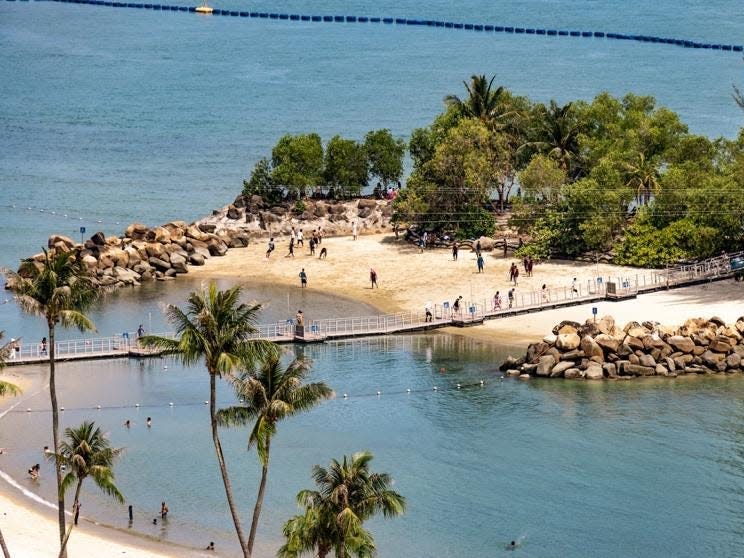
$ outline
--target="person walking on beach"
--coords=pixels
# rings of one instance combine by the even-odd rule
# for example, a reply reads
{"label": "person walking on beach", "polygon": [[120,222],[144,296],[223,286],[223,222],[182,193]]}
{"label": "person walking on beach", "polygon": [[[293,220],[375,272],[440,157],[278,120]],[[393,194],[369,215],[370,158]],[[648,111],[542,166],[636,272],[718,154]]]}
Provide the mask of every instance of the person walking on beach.
{"label": "person walking on beach", "polygon": [[426,231],[424,231],[422,238],[423,244],[423,248],[425,249],[427,245],[429,237],[428,236],[428,232]]}
{"label": "person walking on beach", "polygon": [[507,253],[508,247],[507,240],[508,239],[504,238],[503,243],[504,244],[503,249],[503,257],[505,258],[507,257]]}
{"label": "person walking on beach", "polygon": [[374,289],[375,287],[379,288],[378,284],[377,283],[377,273],[374,269],[370,269],[370,274],[371,288]]}
{"label": "person walking on beach", "polygon": [[482,255],[478,253],[477,260],[477,265],[478,273],[482,273],[484,269],[484,260]]}
{"label": "person walking on beach", "polygon": [[320,252],[319,257],[319,259],[326,259],[327,257],[327,248],[325,247],[323,247]]}
{"label": "person walking on beach", "polygon": [[306,288],[307,284],[307,275],[303,267],[300,273],[299,272],[299,277],[301,281],[301,288]]}
{"label": "person walking on beach", "polygon": [[289,247],[289,251],[287,255],[284,257],[290,257],[294,258],[294,243],[295,241],[294,236],[290,239]]}
{"label": "person walking on beach", "polygon": [[296,239],[296,233],[294,227],[292,227],[291,230],[290,240],[293,244]]}
{"label": "person walking on beach", "polygon": [[275,247],[274,243],[274,239],[272,236],[268,242],[266,254],[266,258],[269,258],[271,253],[274,251]]}
{"label": "person walking on beach", "polygon": [[513,288],[508,291],[508,308],[510,309],[512,308],[515,296],[514,292],[514,288]]}
{"label": "person walking on beach", "polygon": [[514,265],[513,263],[513,275],[512,279],[515,286],[518,284],[519,270],[515,263]]}
{"label": "person walking on beach", "polygon": [[528,262],[527,260],[528,267],[526,271],[526,273],[528,277],[532,277],[533,266],[534,262],[533,261],[532,256],[528,256]]}
{"label": "person walking on beach", "polygon": [[452,248],[452,253],[453,261],[457,261],[458,257],[458,252],[459,250],[457,242],[454,242]]}
{"label": "person walking on beach", "polygon": [[310,253],[311,256],[315,255],[315,241],[314,237],[311,237],[309,241],[309,245]]}
{"label": "person walking on beach", "polygon": [[476,243],[475,249],[476,255],[480,255],[482,250],[480,241],[479,239]]}
{"label": "person walking on beach", "polygon": [[297,234],[297,245],[299,246],[303,246],[304,248],[304,234],[302,229],[299,229],[299,230]]}
{"label": "person walking on beach", "polygon": [[353,240],[356,241],[357,239],[358,232],[357,225],[357,221],[354,221],[352,227],[352,232]]}
{"label": "person walking on beach", "polygon": [[527,276],[529,276],[529,267],[528,258],[525,256],[522,261],[524,271]]}

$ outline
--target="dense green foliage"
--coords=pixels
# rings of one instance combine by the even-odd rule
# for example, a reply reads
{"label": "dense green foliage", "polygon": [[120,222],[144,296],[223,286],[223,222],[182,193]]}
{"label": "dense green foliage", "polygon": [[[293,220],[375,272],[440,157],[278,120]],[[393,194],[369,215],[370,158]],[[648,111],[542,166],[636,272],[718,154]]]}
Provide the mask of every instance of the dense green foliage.
{"label": "dense green foliage", "polygon": [[342,198],[360,195],[372,176],[385,185],[401,178],[403,170],[403,158],[405,154],[405,144],[402,140],[394,138],[389,130],[383,129],[367,132],[363,143],[338,136],[331,138],[324,148],[320,137],[316,134],[285,135],[281,137],[273,149],[271,159],[263,158],[256,163],[249,179],[244,181],[242,194],[246,196],[259,195],[272,204],[285,198],[298,199],[311,194],[319,194],[334,198]]}
{"label": "dense green foliage", "polygon": [[590,102],[576,101],[561,106],[552,101],[546,105],[513,95],[482,76],[473,76],[466,85],[467,98],[445,97],[446,109],[429,127],[413,131],[409,146],[414,168],[407,187],[396,200],[394,217],[397,222],[432,231],[472,237],[493,232],[492,210],[511,205],[511,224],[529,239],[520,252],[542,258],[614,250],[617,262],[653,266],[744,249],[744,132],[735,140],[714,140],[692,134],[676,113],[658,106],[653,98],[629,94],[620,99],[603,92]]}

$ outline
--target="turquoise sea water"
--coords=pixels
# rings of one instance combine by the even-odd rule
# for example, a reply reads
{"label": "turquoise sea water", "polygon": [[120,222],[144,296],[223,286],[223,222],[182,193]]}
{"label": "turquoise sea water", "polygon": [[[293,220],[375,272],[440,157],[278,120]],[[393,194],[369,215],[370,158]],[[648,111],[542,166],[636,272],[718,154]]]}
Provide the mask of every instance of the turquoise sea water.
{"label": "turquoise sea water", "polygon": [[[364,448],[375,453],[375,468],[393,473],[396,489],[408,498],[408,513],[400,520],[371,522],[381,557],[486,557],[506,555],[503,545],[519,537],[523,556],[659,557],[742,556],[744,549],[741,509],[744,504],[744,384],[741,377],[609,383],[499,380],[494,364],[506,351],[440,334],[342,342],[298,349],[316,361],[312,377],[332,384],[339,397],[306,415],[283,423],[272,447],[272,463],[258,556],[271,556],[281,538],[280,524],[295,512],[294,494],[311,485],[310,466]],[[208,414],[203,402],[209,384],[201,368],[185,369],[174,363],[151,360],[140,364],[126,361],[60,365],[65,425],[92,417],[110,433],[113,443],[128,448],[117,469],[118,483],[136,512],[133,530],[200,546],[213,539],[231,557],[236,549],[208,431]],[[49,413],[20,411],[0,420],[0,433],[25,432],[22,440],[0,439],[11,451],[3,456],[2,469],[20,478],[22,485],[51,498],[53,471],[45,464],[37,487],[19,473],[41,459],[41,447],[47,444]],[[223,440],[244,519],[248,521],[260,472],[254,454],[244,452],[247,431],[228,431]],[[127,529],[126,509],[87,492],[83,511]],[[164,498],[171,509],[167,526],[150,524]],[[49,406],[43,393],[24,404],[35,411]],[[231,394],[221,385],[220,401],[231,402]],[[484,378],[486,385],[456,389],[456,384],[477,384]],[[149,415],[154,421],[150,431],[143,425]],[[94,410],[95,405],[127,407]],[[127,418],[134,422],[130,430],[122,426]]]}
{"label": "turquoise sea water", "polygon": [[[538,100],[590,98],[602,90],[651,94],[679,113],[695,133],[735,136],[744,118],[731,99],[731,83],[744,84],[744,64],[737,54],[629,42],[481,34],[436,29],[261,21],[43,3],[0,2],[0,265],[15,266],[21,256],[37,251],[53,231],[76,236],[79,226],[114,234],[135,219],[150,224],[198,217],[233,198],[254,162],[285,132],[317,131],[326,139],[337,133],[359,138],[371,128],[387,127],[402,138],[440,112],[442,96],[462,90],[461,81],[473,73],[495,73],[508,88]],[[283,428],[277,442],[262,533],[262,555],[270,556],[280,538],[280,523],[294,511],[293,495],[309,483],[310,466],[364,447],[376,453],[376,467],[394,473],[397,488],[409,498],[409,512],[402,520],[372,523],[382,557],[499,556],[503,543],[522,536],[524,556],[743,556],[744,440],[741,378],[622,383],[498,382],[494,364],[509,351],[434,335],[335,344],[306,350],[317,361],[314,374],[351,398],[333,401]],[[119,482],[137,510],[136,530],[202,546],[211,539],[230,554],[235,549],[210,444],[203,401],[207,387],[201,370],[153,361],[63,364],[66,424],[95,417],[127,451],[119,469]],[[482,1],[400,2],[221,2],[219,7],[322,14],[386,15],[674,36],[712,42],[744,43],[744,14],[737,2]],[[193,283],[181,280],[117,295],[93,313],[102,333],[114,333],[153,320],[153,329],[165,328],[158,310],[163,301],[181,301]],[[0,446],[12,447],[0,467],[21,480],[28,465],[40,461],[50,418],[41,413],[11,413],[0,421]],[[368,307],[290,293],[250,286],[250,296],[271,303],[263,321],[279,320],[299,306],[349,315],[372,312]],[[247,522],[258,473],[253,456],[243,453],[244,433],[226,433],[232,468]],[[34,340],[42,336],[39,322],[23,319],[12,303],[0,305],[0,329]],[[125,527],[125,511],[90,494],[84,511]],[[151,530],[149,520],[165,497],[173,515],[164,532]],[[135,409],[73,410],[98,405],[132,405],[153,405]],[[486,387],[444,390],[484,378]],[[45,409],[46,396],[38,395],[27,406]],[[38,490],[49,497],[51,472]],[[145,416],[154,418],[154,430],[143,429]],[[120,426],[128,417],[136,423],[129,432]],[[406,387],[425,391],[406,396]]]}

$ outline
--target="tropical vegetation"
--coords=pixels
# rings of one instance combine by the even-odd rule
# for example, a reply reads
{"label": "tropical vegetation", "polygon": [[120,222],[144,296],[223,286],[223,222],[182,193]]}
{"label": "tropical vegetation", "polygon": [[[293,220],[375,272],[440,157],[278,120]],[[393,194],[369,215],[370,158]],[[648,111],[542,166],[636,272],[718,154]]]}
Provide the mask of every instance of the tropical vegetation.
{"label": "tropical vegetation", "polygon": [[320,136],[314,133],[282,136],[272,150],[270,158],[262,158],[254,165],[250,178],[243,182],[243,196],[258,195],[271,202],[277,202],[286,198],[297,199],[310,195],[319,195],[340,199],[359,195],[372,178],[385,186],[401,178],[403,171],[403,160],[405,153],[405,142],[393,136],[390,130],[382,129],[368,132],[362,142],[335,135],[324,147]]}
{"label": "tropical vegetation", "polygon": [[61,558],[65,553],[68,542],[79,513],[81,488],[85,480],[90,478],[102,492],[123,504],[124,499],[114,482],[113,464],[124,450],[112,447],[103,432],[90,421],[84,421],[79,427],[65,429],[65,439],[60,444],[58,452],[49,454],[50,459],[65,466],[66,473],[63,478],[60,490],[64,492],[75,486],[72,509],[72,513],[75,519],[71,521],[61,545],[59,556]]}
{"label": "tropical vegetation", "polygon": [[238,286],[223,291],[219,290],[214,282],[189,295],[185,311],[174,305],[167,306],[166,313],[169,321],[176,329],[175,338],[145,336],[140,339],[145,347],[155,347],[167,354],[174,354],[185,366],[194,365],[203,360],[209,379],[209,412],[212,438],[228,504],[243,556],[247,558],[251,556],[238,511],[219,435],[216,402],[216,382],[218,378],[230,378],[242,370],[252,370],[257,363],[265,361],[277,354],[276,345],[268,341],[252,338],[257,331],[256,322],[261,306],[240,302],[241,290]]}
{"label": "tropical vegetation", "polygon": [[373,556],[376,550],[373,536],[364,526],[364,522],[376,515],[381,514],[388,519],[405,513],[406,499],[392,489],[393,480],[388,473],[371,473],[370,466],[373,456],[370,452],[364,451],[331,462],[327,469],[317,465],[311,470],[316,486],[316,490],[301,490],[297,496],[298,505],[303,509],[303,513],[292,518],[285,523],[283,530],[286,541],[277,553],[280,558],[298,558],[306,554],[325,558],[332,550],[336,558],[358,557],[365,558]]}
{"label": "tropical vegetation", "polygon": [[[56,388],[56,375],[55,336],[57,326],[68,327],[75,327],[82,332],[94,330],[95,326],[85,313],[98,297],[98,293],[81,261],[74,258],[71,253],[44,250],[44,260],[40,262],[25,261],[17,272],[9,271],[5,272],[20,308],[26,313],[42,317],[46,321],[48,333],[49,374],[49,388],[52,411],[52,429],[54,454],[58,456],[60,447],[59,432],[59,412]],[[65,536],[65,507],[62,480],[61,463],[55,459],[55,467],[57,486],[59,537],[62,546]]]}
{"label": "tropical vegetation", "polygon": [[254,508],[253,516],[247,545],[249,553],[253,551],[259,519],[263,503],[268,475],[271,443],[279,422],[286,418],[297,415],[314,407],[323,400],[333,397],[333,392],[324,382],[302,383],[310,370],[310,361],[302,358],[296,359],[284,368],[277,355],[270,355],[261,365],[256,372],[246,371],[230,380],[237,396],[243,404],[219,410],[217,414],[217,422],[223,426],[240,426],[253,424],[248,439],[248,447],[256,447],[261,467],[261,478]]}
{"label": "tropical vegetation", "polygon": [[[427,127],[413,131],[408,147],[414,167],[406,187],[394,201],[394,221],[413,228],[463,238],[493,234],[495,214],[509,208],[510,222],[528,241],[521,252],[542,258],[554,256],[571,257],[590,252],[613,251],[616,263],[655,266],[679,260],[707,257],[725,251],[744,249],[744,131],[736,139],[711,139],[691,133],[676,113],[657,105],[652,97],[629,94],[619,99],[604,92],[591,101],[536,103],[512,93],[481,75],[465,83],[467,95],[462,99],[451,94],[445,97],[445,110]],[[738,102],[743,102],[740,92],[734,91]]]}

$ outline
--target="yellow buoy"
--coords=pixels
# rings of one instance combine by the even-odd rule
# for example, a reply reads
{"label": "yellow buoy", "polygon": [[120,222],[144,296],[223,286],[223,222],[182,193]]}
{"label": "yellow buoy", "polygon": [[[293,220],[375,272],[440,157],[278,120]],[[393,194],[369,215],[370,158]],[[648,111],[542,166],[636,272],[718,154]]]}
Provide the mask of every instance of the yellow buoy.
{"label": "yellow buoy", "polygon": [[206,2],[202,5],[196,8],[195,10],[197,13],[206,14],[212,14],[213,12],[213,8],[209,7]]}

